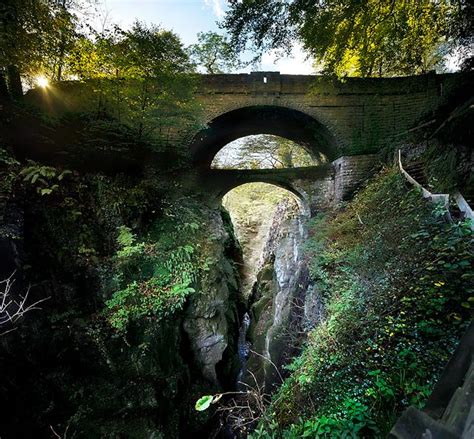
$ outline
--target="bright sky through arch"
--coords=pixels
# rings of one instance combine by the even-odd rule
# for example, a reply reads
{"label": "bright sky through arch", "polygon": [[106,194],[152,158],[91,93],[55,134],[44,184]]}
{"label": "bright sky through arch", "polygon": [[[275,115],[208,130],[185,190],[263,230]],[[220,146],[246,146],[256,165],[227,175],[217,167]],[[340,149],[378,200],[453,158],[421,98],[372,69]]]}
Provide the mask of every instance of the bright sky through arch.
{"label": "bright sky through arch", "polygon": [[[161,24],[164,28],[172,30],[179,35],[186,46],[195,43],[198,32],[214,31],[221,32],[215,22],[222,18],[227,8],[226,0],[103,0],[103,10],[108,12],[109,23],[115,23],[126,28],[131,26],[135,19],[148,23]],[[262,71],[279,71],[283,74],[312,74],[313,70],[311,61],[306,61],[300,46],[296,46],[293,52],[293,57],[276,60],[275,55],[270,53],[264,54],[261,64],[258,69]],[[246,72],[256,69],[250,67],[241,71]]]}

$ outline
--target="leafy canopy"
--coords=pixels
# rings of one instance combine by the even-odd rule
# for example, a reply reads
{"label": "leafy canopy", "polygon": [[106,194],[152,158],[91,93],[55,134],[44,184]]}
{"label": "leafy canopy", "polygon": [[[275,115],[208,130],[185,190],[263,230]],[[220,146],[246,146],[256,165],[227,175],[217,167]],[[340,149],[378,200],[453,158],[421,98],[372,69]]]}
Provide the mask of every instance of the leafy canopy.
{"label": "leafy canopy", "polygon": [[195,83],[193,75],[187,74],[193,72],[193,66],[178,36],[158,26],[146,24],[136,21],[130,30],[125,31],[117,27],[86,37],[79,38],[67,59],[69,73],[82,79],[95,79],[95,94],[99,99],[101,113],[105,113],[136,131],[136,139],[150,141],[156,148],[165,145],[172,136],[174,128],[185,125],[199,124],[199,110],[193,99],[192,93]]}
{"label": "leafy canopy", "polygon": [[211,74],[224,73],[234,70],[242,66],[237,53],[233,47],[225,37],[214,32],[200,32],[198,35],[198,43],[189,47],[190,56],[197,65],[203,67],[207,73]]}
{"label": "leafy canopy", "polygon": [[3,0],[0,5],[0,70],[5,70],[13,67],[30,83],[35,75],[42,74],[51,79],[62,80],[65,58],[74,45],[76,40],[79,36],[79,29],[80,25],[79,14],[84,14],[94,6],[97,0]]}
{"label": "leafy canopy", "polygon": [[240,51],[249,46],[258,53],[274,49],[289,53],[294,40],[299,39],[308,53],[324,66],[326,72],[342,75],[367,76],[423,73],[440,65],[448,49],[447,42],[465,44],[470,33],[466,17],[466,2],[454,0],[369,0],[365,1],[355,0],[284,1],[276,0],[230,0],[230,8],[222,25],[231,34],[231,41]]}
{"label": "leafy canopy", "polygon": [[262,169],[269,168],[287,168],[313,166],[325,161],[323,156],[317,157],[313,157],[300,145],[290,140],[280,137],[272,135],[254,135],[232,142],[222,149],[216,156],[213,162],[213,167],[220,168]]}
{"label": "leafy canopy", "polygon": [[136,20],[131,29],[126,31],[116,26],[100,33],[95,33],[90,37],[83,36],[77,39],[74,47],[71,51],[68,59],[71,73],[84,79],[97,78],[154,78],[166,75],[178,74],[192,71],[192,67],[187,54],[178,36],[174,33],[155,25],[148,26]]}

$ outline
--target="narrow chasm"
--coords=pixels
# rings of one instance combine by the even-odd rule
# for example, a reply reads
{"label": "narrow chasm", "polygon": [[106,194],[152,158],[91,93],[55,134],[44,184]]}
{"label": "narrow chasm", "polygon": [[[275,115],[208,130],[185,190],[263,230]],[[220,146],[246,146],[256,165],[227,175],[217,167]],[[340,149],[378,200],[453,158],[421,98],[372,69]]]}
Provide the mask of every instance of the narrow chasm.
{"label": "narrow chasm", "polygon": [[242,250],[242,261],[239,268],[241,283],[239,303],[245,304],[244,312],[240,314],[240,324],[237,346],[239,369],[233,391],[228,392],[221,406],[219,437],[245,437],[255,425],[270,401],[271,396],[281,385],[287,373],[284,367],[299,352],[308,330],[317,324],[323,311],[317,294],[309,279],[308,267],[304,257],[303,246],[308,233],[307,228],[309,217],[300,200],[288,191],[269,184],[249,183],[231,191],[223,198],[223,206],[229,213],[236,236]]}

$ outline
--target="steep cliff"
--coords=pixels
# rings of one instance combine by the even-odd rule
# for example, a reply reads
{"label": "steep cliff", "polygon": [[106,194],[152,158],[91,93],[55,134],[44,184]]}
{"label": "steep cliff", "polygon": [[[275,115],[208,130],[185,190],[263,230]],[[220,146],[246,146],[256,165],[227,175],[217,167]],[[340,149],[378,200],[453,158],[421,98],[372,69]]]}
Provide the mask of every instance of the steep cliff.
{"label": "steep cliff", "polygon": [[288,198],[277,205],[261,258],[259,270],[251,298],[251,323],[248,335],[253,352],[249,358],[247,367],[269,391],[274,384],[281,384],[282,366],[287,363],[298,350],[308,327],[316,324],[321,312],[317,293],[309,280],[307,264],[303,252],[303,247],[307,234],[307,222],[309,218],[302,213],[297,203],[292,198]]}
{"label": "steep cliff", "polygon": [[418,192],[408,188],[396,168],[382,172],[343,208],[316,217],[309,225],[309,235],[305,245],[310,277],[324,304],[326,317],[309,334],[301,354],[295,357],[289,366],[290,374],[274,396],[258,430],[260,436],[297,438],[304,437],[386,437],[397,417],[408,406],[422,408],[442,370],[472,318],[472,284],[473,274],[472,231],[468,221],[446,222],[446,210],[422,199]]}
{"label": "steep cliff", "polygon": [[[203,272],[200,278],[200,293],[192,296],[183,322],[184,328],[191,343],[191,348],[205,378],[219,386],[219,378],[227,383],[231,383],[239,368],[237,353],[237,345],[239,318],[238,307],[240,288],[240,282],[235,265],[235,253],[238,253],[237,243],[226,229],[219,211],[211,211],[209,215],[209,227],[213,234],[213,238],[208,250],[210,255],[214,255],[214,259],[208,270]],[[232,223],[226,223],[228,230],[232,228]],[[219,377],[219,372],[225,371],[224,375]],[[229,221],[225,215],[225,220]]]}

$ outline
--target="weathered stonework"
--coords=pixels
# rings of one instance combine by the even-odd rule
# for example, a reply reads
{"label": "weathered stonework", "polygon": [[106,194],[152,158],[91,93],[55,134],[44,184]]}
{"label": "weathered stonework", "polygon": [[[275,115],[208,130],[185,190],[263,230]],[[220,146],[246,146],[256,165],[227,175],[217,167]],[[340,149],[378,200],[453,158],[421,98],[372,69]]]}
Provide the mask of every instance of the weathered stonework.
{"label": "weathered stonework", "polygon": [[297,196],[302,203],[303,211],[313,214],[320,210],[335,206],[350,198],[362,183],[371,176],[378,166],[378,156],[375,154],[341,157],[328,165],[303,168],[242,170],[227,170],[213,169],[206,173],[199,185],[206,194],[208,200],[216,204],[220,204],[222,197],[232,189],[243,184],[254,182],[270,183],[288,190]]}
{"label": "weathered stonework", "polygon": [[428,116],[441,106],[456,90],[472,81],[472,75],[464,74],[425,75],[399,78],[348,78],[343,81],[316,76],[304,75],[281,75],[277,72],[254,72],[250,74],[228,75],[202,75],[201,84],[196,96],[202,107],[207,121],[212,121],[222,114],[242,108],[256,106],[277,106],[299,111],[310,116],[325,126],[333,135],[340,155],[375,152],[398,137],[405,131],[413,127],[420,118]]}
{"label": "weathered stonework", "polygon": [[[206,154],[207,147],[219,149],[232,140],[250,134],[275,134],[295,140],[302,131],[306,130],[303,141],[316,152],[325,148],[332,160],[344,155],[353,155],[374,153],[387,145],[404,141],[404,133],[416,126],[423,117],[427,121],[437,110],[462,91],[464,96],[472,93],[473,73],[430,74],[398,78],[348,78],[341,80],[311,75],[282,75],[277,72],[255,72],[248,74],[200,75],[194,95],[203,115],[203,122],[209,125],[209,129],[198,131],[185,125],[170,133],[169,142],[178,146],[189,145],[191,156]],[[95,106],[99,98],[94,91],[94,81],[69,81],[52,85],[49,91],[31,90],[25,97],[27,102],[40,106],[46,111],[53,114],[75,111],[85,111]],[[211,150],[200,161],[209,164],[217,151]],[[242,112],[249,109],[253,111],[241,120]],[[227,122],[222,126],[218,126],[223,115]],[[109,111],[113,114],[115,107],[111,101]],[[200,148],[207,135],[209,143]],[[278,113],[269,118],[269,109]],[[294,117],[292,126],[289,120]]]}

